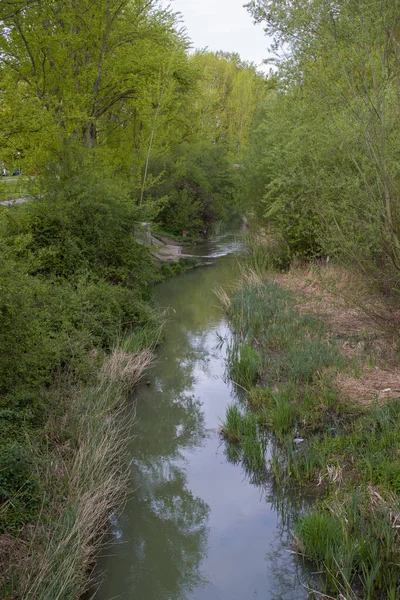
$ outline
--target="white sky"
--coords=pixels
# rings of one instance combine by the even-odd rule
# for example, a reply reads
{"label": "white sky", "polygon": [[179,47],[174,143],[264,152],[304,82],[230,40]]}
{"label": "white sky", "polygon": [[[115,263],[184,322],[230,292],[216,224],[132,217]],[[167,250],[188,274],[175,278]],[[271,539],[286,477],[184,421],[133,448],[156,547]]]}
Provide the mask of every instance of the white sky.
{"label": "white sky", "polygon": [[261,25],[254,25],[252,18],[243,6],[246,0],[170,0],[172,10],[182,13],[184,23],[195,48],[207,48],[212,51],[222,50],[228,52],[238,52],[242,59],[261,65],[263,59],[269,58],[268,48],[270,41],[265,35]]}

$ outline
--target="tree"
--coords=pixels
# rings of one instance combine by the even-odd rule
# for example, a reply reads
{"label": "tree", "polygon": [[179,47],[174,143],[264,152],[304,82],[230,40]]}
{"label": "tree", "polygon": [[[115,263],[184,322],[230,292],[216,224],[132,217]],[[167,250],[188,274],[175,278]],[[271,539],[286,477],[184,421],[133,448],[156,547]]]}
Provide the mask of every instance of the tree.
{"label": "tree", "polygon": [[[279,218],[277,196],[282,197],[280,187],[284,178],[294,190],[302,211],[311,211],[315,238],[326,253],[339,255],[348,260],[356,261],[364,270],[373,269],[381,281],[388,277],[399,278],[400,254],[399,174],[397,166],[399,157],[398,131],[399,93],[399,0],[324,1],[314,0],[304,3],[276,0],[254,0],[248,6],[255,19],[264,23],[268,34],[275,36],[275,49],[281,51],[278,102],[270,109],[279,111],[286,105],[288,122],[280,115],[280,133],[276,132],[276,141],[269,139],[271,155],[282,145],[281,137],[288,140],[291,149],[272,175],[272,179],[266,179],[264,200],[267,205],[266,215],[270,218],[272,214]],[[297,226],[297,215],[292,215],[288,230]],[[302,148],[302,159],[295,149]]]}

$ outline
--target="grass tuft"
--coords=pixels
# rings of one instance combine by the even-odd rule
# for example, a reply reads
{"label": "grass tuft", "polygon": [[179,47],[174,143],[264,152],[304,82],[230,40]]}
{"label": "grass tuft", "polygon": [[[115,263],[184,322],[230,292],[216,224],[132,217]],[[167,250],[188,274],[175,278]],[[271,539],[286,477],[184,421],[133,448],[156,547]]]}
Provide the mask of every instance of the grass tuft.
{"label": "grass tuft", "polygon": [[398,583],[400,576],[400,399],[390,398],[390,402],[355,406],[353,402],[347,402],[338,383],[340,379],[364,372],[358,361],[351,357],[346,361],[332,337],[327,336],[322,322],[296,308],[294,296],[275,284],[261,280],[260,271],[251,270],[238,291],[229,299],[218,293],[229,313],[235,334],[229,357],[229,373],[232,379],[247,391],[243,411],[236,405],[229,407],[222,432],[228,443],[227,456],[236,462],[240,462],[255,482],[260,481],[259,473],[267,474],[265,453],[268,436],[274,440],[267,472],[281,492],[296,485],[301,487],[312,484],[318,489],[321,499],[309,513],[300,516],[295,527],[295,540],[298,551],[316,564],[323,577],[324,592],[353,600],[376,600],[398,598]]}

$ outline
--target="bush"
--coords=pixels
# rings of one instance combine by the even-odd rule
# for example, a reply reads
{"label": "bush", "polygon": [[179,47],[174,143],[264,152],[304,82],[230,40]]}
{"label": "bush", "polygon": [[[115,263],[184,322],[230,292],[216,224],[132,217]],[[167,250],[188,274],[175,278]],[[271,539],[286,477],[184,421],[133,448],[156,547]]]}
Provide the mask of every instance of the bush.
{"label": "bush", "polygon": [[40,501],[40,486],[39,481],[35,473],[35,464],[27,449],[21,445],[13,444],[9,446],[1,449],[0,458],[0,504],[4,505],[0,513],[0,531],[4,531],[5,528],[15,527],[20,525],[34,514]]}
{"label": "bush", "polygon": [[174,155],[163,164],[153,164],[152,169],[156,177],[163,173],[163,182],[149,191],[154,199],[163,200],[164,205],[157,218],[161,226],[175,235],[181,235],[184,230],[192,237],[201,236],[207,237],[211,233],[213,224],[217,221],[231,215],[235,202],[235,174],[231,163],[225,151],[219,146],[204,143],[196,146],[182,145],[176,150]]}
{"label": "bush", "polygon": [[27,264],[30,273],[53,278],[77,278],[89,273],[112,283],[137,288],[145,286],[156,277],[149,250],[137,242],[134,236],[134,229],[139,217],[129,197],[95,170],[88,165],[77,172],[66,169],[60,172],[60,176],[45,181],[42,185],[47,186],[39,197],[14,210],[11,218],[2,221],[1,231],[9,246],[13,248],[16,256]]}

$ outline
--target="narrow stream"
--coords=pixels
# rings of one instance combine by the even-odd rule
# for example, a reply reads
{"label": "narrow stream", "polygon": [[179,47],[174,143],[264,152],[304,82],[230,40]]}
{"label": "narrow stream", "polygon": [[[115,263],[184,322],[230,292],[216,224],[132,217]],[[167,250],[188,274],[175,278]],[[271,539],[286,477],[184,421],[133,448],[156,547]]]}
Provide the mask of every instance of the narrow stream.
{"label": "narrow stream", "polygon": [[228,286],[238,274],[236,256],[241,250],[240,240],[230,236],[223,236],[215,242],[196,248],[197,255],[212,257],[212,264],[164,282],[156,290],[158,302],[169,309],[169,320],[166,330],[166,339],[161,348],[158,362],[148,377],[150,385],[143,384],[136,392],[137,410],[134,436],[130,444],[132,494],[123,513],[113,522],[113,542],[98,563],[104,576],[95,600],[246,600],[259,597],[265,600],[301,600],[307,598],[301,566],[290,551],[290,506],[295,507],[302,502],[299,498],[286,499],[284,512],[270,481],[261,483],[246,473],[243,467],[228,461],[225,445],[217,432],[228,404],[237,397],[234,387],[226,378],[226,351],[232,332],[213,291],[217,285]]}

